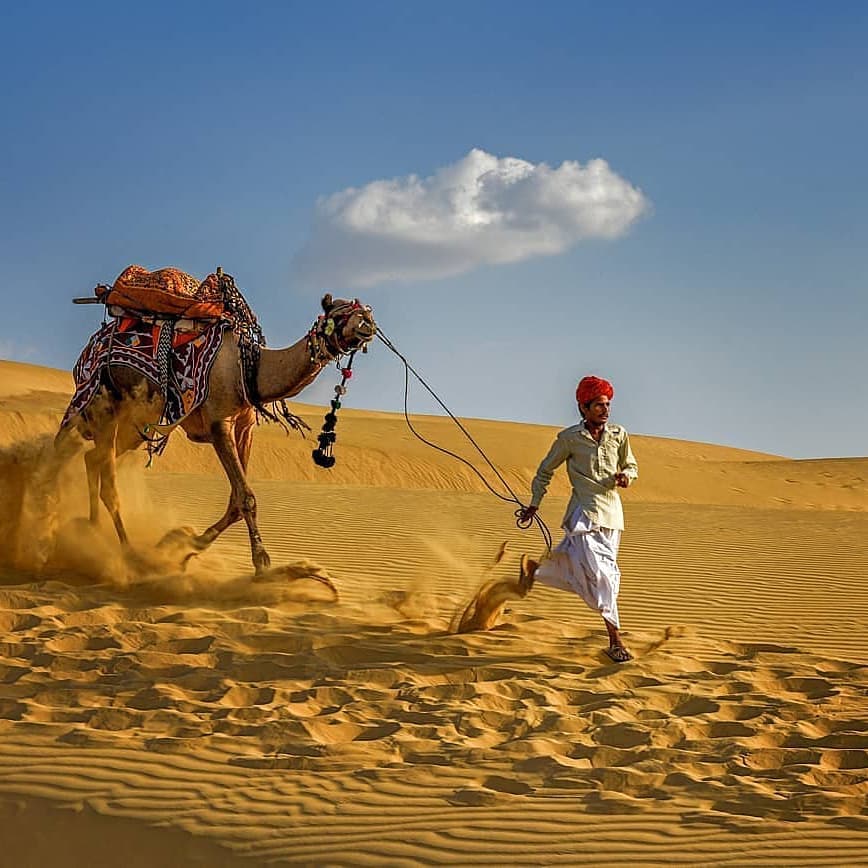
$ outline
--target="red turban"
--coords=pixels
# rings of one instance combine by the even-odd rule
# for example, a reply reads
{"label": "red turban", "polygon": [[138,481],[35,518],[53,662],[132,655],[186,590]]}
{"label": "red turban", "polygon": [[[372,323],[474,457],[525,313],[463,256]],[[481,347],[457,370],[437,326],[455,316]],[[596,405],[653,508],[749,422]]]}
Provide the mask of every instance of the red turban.
{"label": "red turban", "polygon": [[586,376],[579,383],[576,392],[576,400],[581,405],[586,405],[601,396],[605,396],[611,400],[614,395],[614,390],[612,384],[606,380],[593,376]]}

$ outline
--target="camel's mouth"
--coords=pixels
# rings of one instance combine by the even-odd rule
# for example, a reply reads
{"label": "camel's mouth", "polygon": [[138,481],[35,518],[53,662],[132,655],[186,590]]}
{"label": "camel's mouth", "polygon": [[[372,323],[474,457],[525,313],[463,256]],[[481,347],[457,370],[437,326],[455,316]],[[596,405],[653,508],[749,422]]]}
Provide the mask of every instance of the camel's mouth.
{"label": "camel's mouth", "polygon": [[365,342],[372,340],[376,334],[377,330],[376,322],[371,321],[363,321],[356,329],[357,336]]}
{"label": "camel's mouth", "polygon": [[358,341],[360,346],[367,344],[374,338],[377,332],[377,326],[372,314],[370,306],[364,305],[363,307],[357,298],[354,303],[361,308],[361,319],[354,326],[355,339]]}

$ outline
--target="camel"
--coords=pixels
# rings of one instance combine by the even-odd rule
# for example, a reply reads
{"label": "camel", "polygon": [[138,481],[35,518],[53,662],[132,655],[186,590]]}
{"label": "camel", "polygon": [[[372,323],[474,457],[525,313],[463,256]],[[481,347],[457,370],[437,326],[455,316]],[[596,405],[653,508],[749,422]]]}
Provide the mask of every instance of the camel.
{"label": "camel", "polygon": [[[366,347],[376,334],[376,325],[369,306],[324,295],[321,303],[325,316],[319,317],[308,334],[292,345],[281,349],[261,348],[254,383],[246,384],[242,367],[243,350],[233,330],[227,331],[210,369],[208,398],[178,423],[192,442],[212,444],[230,482],[231,492],[225,514],[199,535],[191,535],[190,541],[194,554],[208,548],[227,528],[244,518],[249,534],[252,560],[257,576],[269,568],[271,561],[258,529],[256,499],[246,475],[258,407],[292,397],[313,382],[326,365],[346,354]],[[85,453],[91,523],[98,523],[100,499],[110,515],[122,545],[127,548],[130,542],[122,519],[116,481],[116,464],[118,457],[146,443],[141,432],[161,416],[165,399],[159,387],[129,367],[111,364],[103,373],[103,385],[86,410],[66,421],[53,440],[57,468],[64,464],[82,449],[82,439],[93,442],[93,448]],[[259,393],[251,401],[250,393]]]}

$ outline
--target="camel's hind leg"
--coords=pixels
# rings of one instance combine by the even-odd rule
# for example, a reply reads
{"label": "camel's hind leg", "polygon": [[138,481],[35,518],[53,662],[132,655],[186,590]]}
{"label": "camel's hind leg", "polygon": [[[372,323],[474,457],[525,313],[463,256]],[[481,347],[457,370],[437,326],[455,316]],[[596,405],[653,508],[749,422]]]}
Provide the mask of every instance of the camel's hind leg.
{"label": "camel's hind leg", "polygon": [[108,418],[94,432],[94,448],[85,455],[90,501],[90,521],[97,524],[99,509],[96,492],[110,515],[121,543],[127,546],[128,538],[120,513],[120,501],[117,489],[116,450],[118,423],[115,418]]}
{"label": "camel's hind leg", "polygon": [[228,420],[213,423],[211,430],[213,446],[225,470],[231,486],[230,503],[224,516],[196,539],[197,544],[203,547],[208,545],[239,517],[243,517],[248,527],[253,562],[256,572],[260,573],[270,566],[270,558],[263,544],[257,523],[256,510],[256,498],[246,478],[244,465],[249,454],[249,444],[244,451],[244,463],[233,433],[233,426]]}
{"label": "camel's hind leg", "polygon": [[96,448],[92,448],[84,456],[87,480],[89,501],[89,519],[92,524],[99,525],[99,516],[101,467],[100,462],[102,457],[100,453]]}
{"label": "camel's hind leg", "polygon": [[75,423],[70,423],[60,428],[54,438],[46,459],[38,469],[35,479],[38,485],[56,488],[58,479],[68,463],[83,450],[86,441]]}
{"label": "camel's hind leg", "polygon": [[73,423],[60,428],[54,438],[53,445],[53,470],[56,472],[63,468],[75,455],[79,454],[85,441]]}

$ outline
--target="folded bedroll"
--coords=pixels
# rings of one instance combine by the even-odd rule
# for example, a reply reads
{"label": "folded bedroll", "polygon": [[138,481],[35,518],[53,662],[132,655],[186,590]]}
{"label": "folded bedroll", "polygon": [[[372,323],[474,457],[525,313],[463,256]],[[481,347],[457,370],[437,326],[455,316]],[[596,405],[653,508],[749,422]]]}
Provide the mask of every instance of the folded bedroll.
{"label": "folded bedroll", "polygon": [[204,281],[173,267],[150,271],[138,265],[131,265],[122,272],[111,286],[101,285],[96,287],[95,292],[98,299],[107,305],[115,305],[134,311],[194,319],[210,319],[223,317],[225,312],[217,276],[211,273]]}

